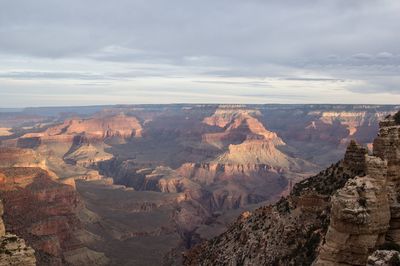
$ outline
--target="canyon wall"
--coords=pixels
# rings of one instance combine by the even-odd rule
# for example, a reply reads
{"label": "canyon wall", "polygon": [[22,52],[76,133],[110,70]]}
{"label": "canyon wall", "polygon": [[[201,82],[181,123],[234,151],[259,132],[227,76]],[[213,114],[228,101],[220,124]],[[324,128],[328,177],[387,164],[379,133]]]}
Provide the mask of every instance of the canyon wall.
{"label": "canyon wall", "polygon": [[[367,149],[351,141],[343,160],[315,176],[298,183],[288,197],[283,198],[274,205],[262,207],[251,213],[245,213],[223,234],[195,248],[185,255],[185,265],[276,265],[367,265],[392,265],[389,260],[398,260],[398,254],[396,250],[400,243],[398,238],[399,226],[398,201],[399,190],[400,126],[391,115],[380,123],[379,135],[374,142],[373,156],[367,154]],[[395,249],[392,253],[378,249]]]}
{"label": "canyon wall", "polygon": [[27,266],[35,266],[36,264],[35,252],[30,246],[26,245],[25,241],[16,235],[12,234],[6,232],[4,223],[2,217],[4,210],[3,204],[0,199],[0,266],[18,266],[22,265]]}

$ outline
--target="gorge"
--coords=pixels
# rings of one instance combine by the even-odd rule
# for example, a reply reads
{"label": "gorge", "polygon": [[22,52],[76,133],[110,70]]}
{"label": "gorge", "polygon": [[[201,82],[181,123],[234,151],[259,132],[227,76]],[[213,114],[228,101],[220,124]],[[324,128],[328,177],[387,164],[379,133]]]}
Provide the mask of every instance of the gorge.
{"label": "gorge", "polygon": [[[0,136],[0,194],[5,210],[3,218],[6,229],[24,240],[33,249],[37,265],[210,265],[232,263],[247,265],[261,265],[267,263],[309,265],[314,262],[324,266],[351,256],[355,261],[347,261],[348,265],[364,265],[375,247],[385,244],[384,236],[396,239],[395,217],[396,199],[397,154],[393,146],[398,137],[394,120],[387,116],[396,112],[399,106],[354,105],[128,105],[124,106],[100,106],[96,108],[74,108],[73,112],[68,112],[68,108],[34,108],[20,112],[5,112],[0,117],[0,127],[7,128],[9,133]],[[364,253],[351,250],[362,239],[376,239],[363,248]],[[24,112],[35,115],[35,119],[20,120]],[[374,226],[370,228],[368,219],[372,219]],[[355,242],[342,242],[349,237]],[[381,195],[391,194],[390,200]],[[380,136],[373,141],[379,129]],[[383,170],[388,177],[379,175]],[[376,206],[388,206],[385,210]]]}

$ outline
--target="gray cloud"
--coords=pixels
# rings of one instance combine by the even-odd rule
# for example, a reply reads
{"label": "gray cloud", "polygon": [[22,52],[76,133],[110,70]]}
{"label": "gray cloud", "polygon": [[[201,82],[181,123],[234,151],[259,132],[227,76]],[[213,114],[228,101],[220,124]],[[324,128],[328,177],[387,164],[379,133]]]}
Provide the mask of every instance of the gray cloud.
{"label": "gray cloud", "polygon": [[[400,2],[396,0],[295,0],[266,1],[260,0],[205,0],[201,1],[187,0],[118,0],[114,1],[96,0],[36,0],[2,1],[0,8],[0,60],[5,63],[0,68],[0,80],[75,80],[94,81],[77,83],[83,86],[107,86],[115,81],[147,78],[147,84],[152,84],[154,78],[188,79],[203,86],[197,90],[212,88],[207,86],[248,86],[257,88],[269,85],[262,79],[271,78],[301,84],[321,82],[326,83],[339,83],[355,81],[353,85],[344,88],[353,93],[383,93],[400,94],[397,77],[400,69]],[[3,82],[0,86],[0,92],[5,91],[8,84]],[[232,81],[228,78],[245,78],[254,80]],[[186,87],[190,82],[181,85],[175,80],[176,86]],[[160,85],[148,88],[160,90]],[[299,94],[294,85],[293,95]],[[173,84],[167,84],[164,88],[168,90]]]}

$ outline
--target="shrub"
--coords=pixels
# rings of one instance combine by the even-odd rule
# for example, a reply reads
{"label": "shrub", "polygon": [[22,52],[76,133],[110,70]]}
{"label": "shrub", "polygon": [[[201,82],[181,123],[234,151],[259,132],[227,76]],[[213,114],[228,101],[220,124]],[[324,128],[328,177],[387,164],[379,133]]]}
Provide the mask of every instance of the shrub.
{"label": "shrub", "polygon": [[396,124],[400,124],[400,111],[398,111],[393,117],[396,123]]}
{"label": "shrub", "polygon": [[400,245],[397,244],[393,242],[387,242],[378,247],[379,250],[392,250],[399,251],[400,253]]}

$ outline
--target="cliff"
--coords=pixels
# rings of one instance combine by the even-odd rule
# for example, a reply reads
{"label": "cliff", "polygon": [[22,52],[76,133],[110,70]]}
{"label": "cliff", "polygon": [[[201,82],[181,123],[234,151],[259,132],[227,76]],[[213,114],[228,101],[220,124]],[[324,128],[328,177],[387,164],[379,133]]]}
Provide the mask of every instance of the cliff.
{"label": "cliff", "polygon": [[34,250],[26,244],[24,240],[15,235],[8,233],[6,233],[4,224],[2,219],[3,211],[3,204],[0,200],[0,266],[8,266],[13,265],[17,266],[21,265],[28,266],[32,266],[36,265],[36,259],[34,254]]}
{"label": "cliff", "polygon": [[399,207],[400,155],[397,151],[400,147],[400,126],[391,115],[380,123],[379,135],[374,142],[373,156],[367,154],[367,150],[353,142],[349,144],[344,159],[317,175],[309,178],[295,185],[289,196],[280,200],[276,204],[260,208],[251,213],[247,212],[241,215],[233,225],[223,234],[193,249],[185,255],[185,265],[329,265],[393,265],[391,264],[378,264],[397,259],[399,255],[395,252],[389,253],[378,249],[398,249],[400,244],[399,231]]}
{"label": "cliff", "polygon": [[86,263],[92,263],[91,258],[96,257],[101,263],[107,261],[104,255],[90,250],[84,250],[84,243],[78,239],[78,235],[82,230],[82,226],[78,216],[78,211],[83,207],[79,197],[73,186],[62,184],[55,179],[45,170],[36,167],[8,167],[4,168],[0,168],[0,196],[3,200],[4,204],[4,220],[7,230],[24,238],[35,250],[35,255],[39,265],[61,265],[65,264],[80,265],[78,264],[70,263],[76,259],[70,257],[71,252],[85,251],[80,253],[81,261],[86,259]]}
{"label": "cliff", "polygon": [[50,127],[43,132],[35,133],[28,133],[19,138],[17,145],[22,148],[34,148],[44,143],[61,142],[72,142],[74,137],[77,135],[83,135],[92,140],[100,140],[116,138],[128,139],[134,137],[141,137],[142,131],[142,127],[138,119],[134,117],[127,116],[122,113],[115,115],[111,115],[100,117],[94,117],[87,119],[74,118],[65,120],[62,124]]}

